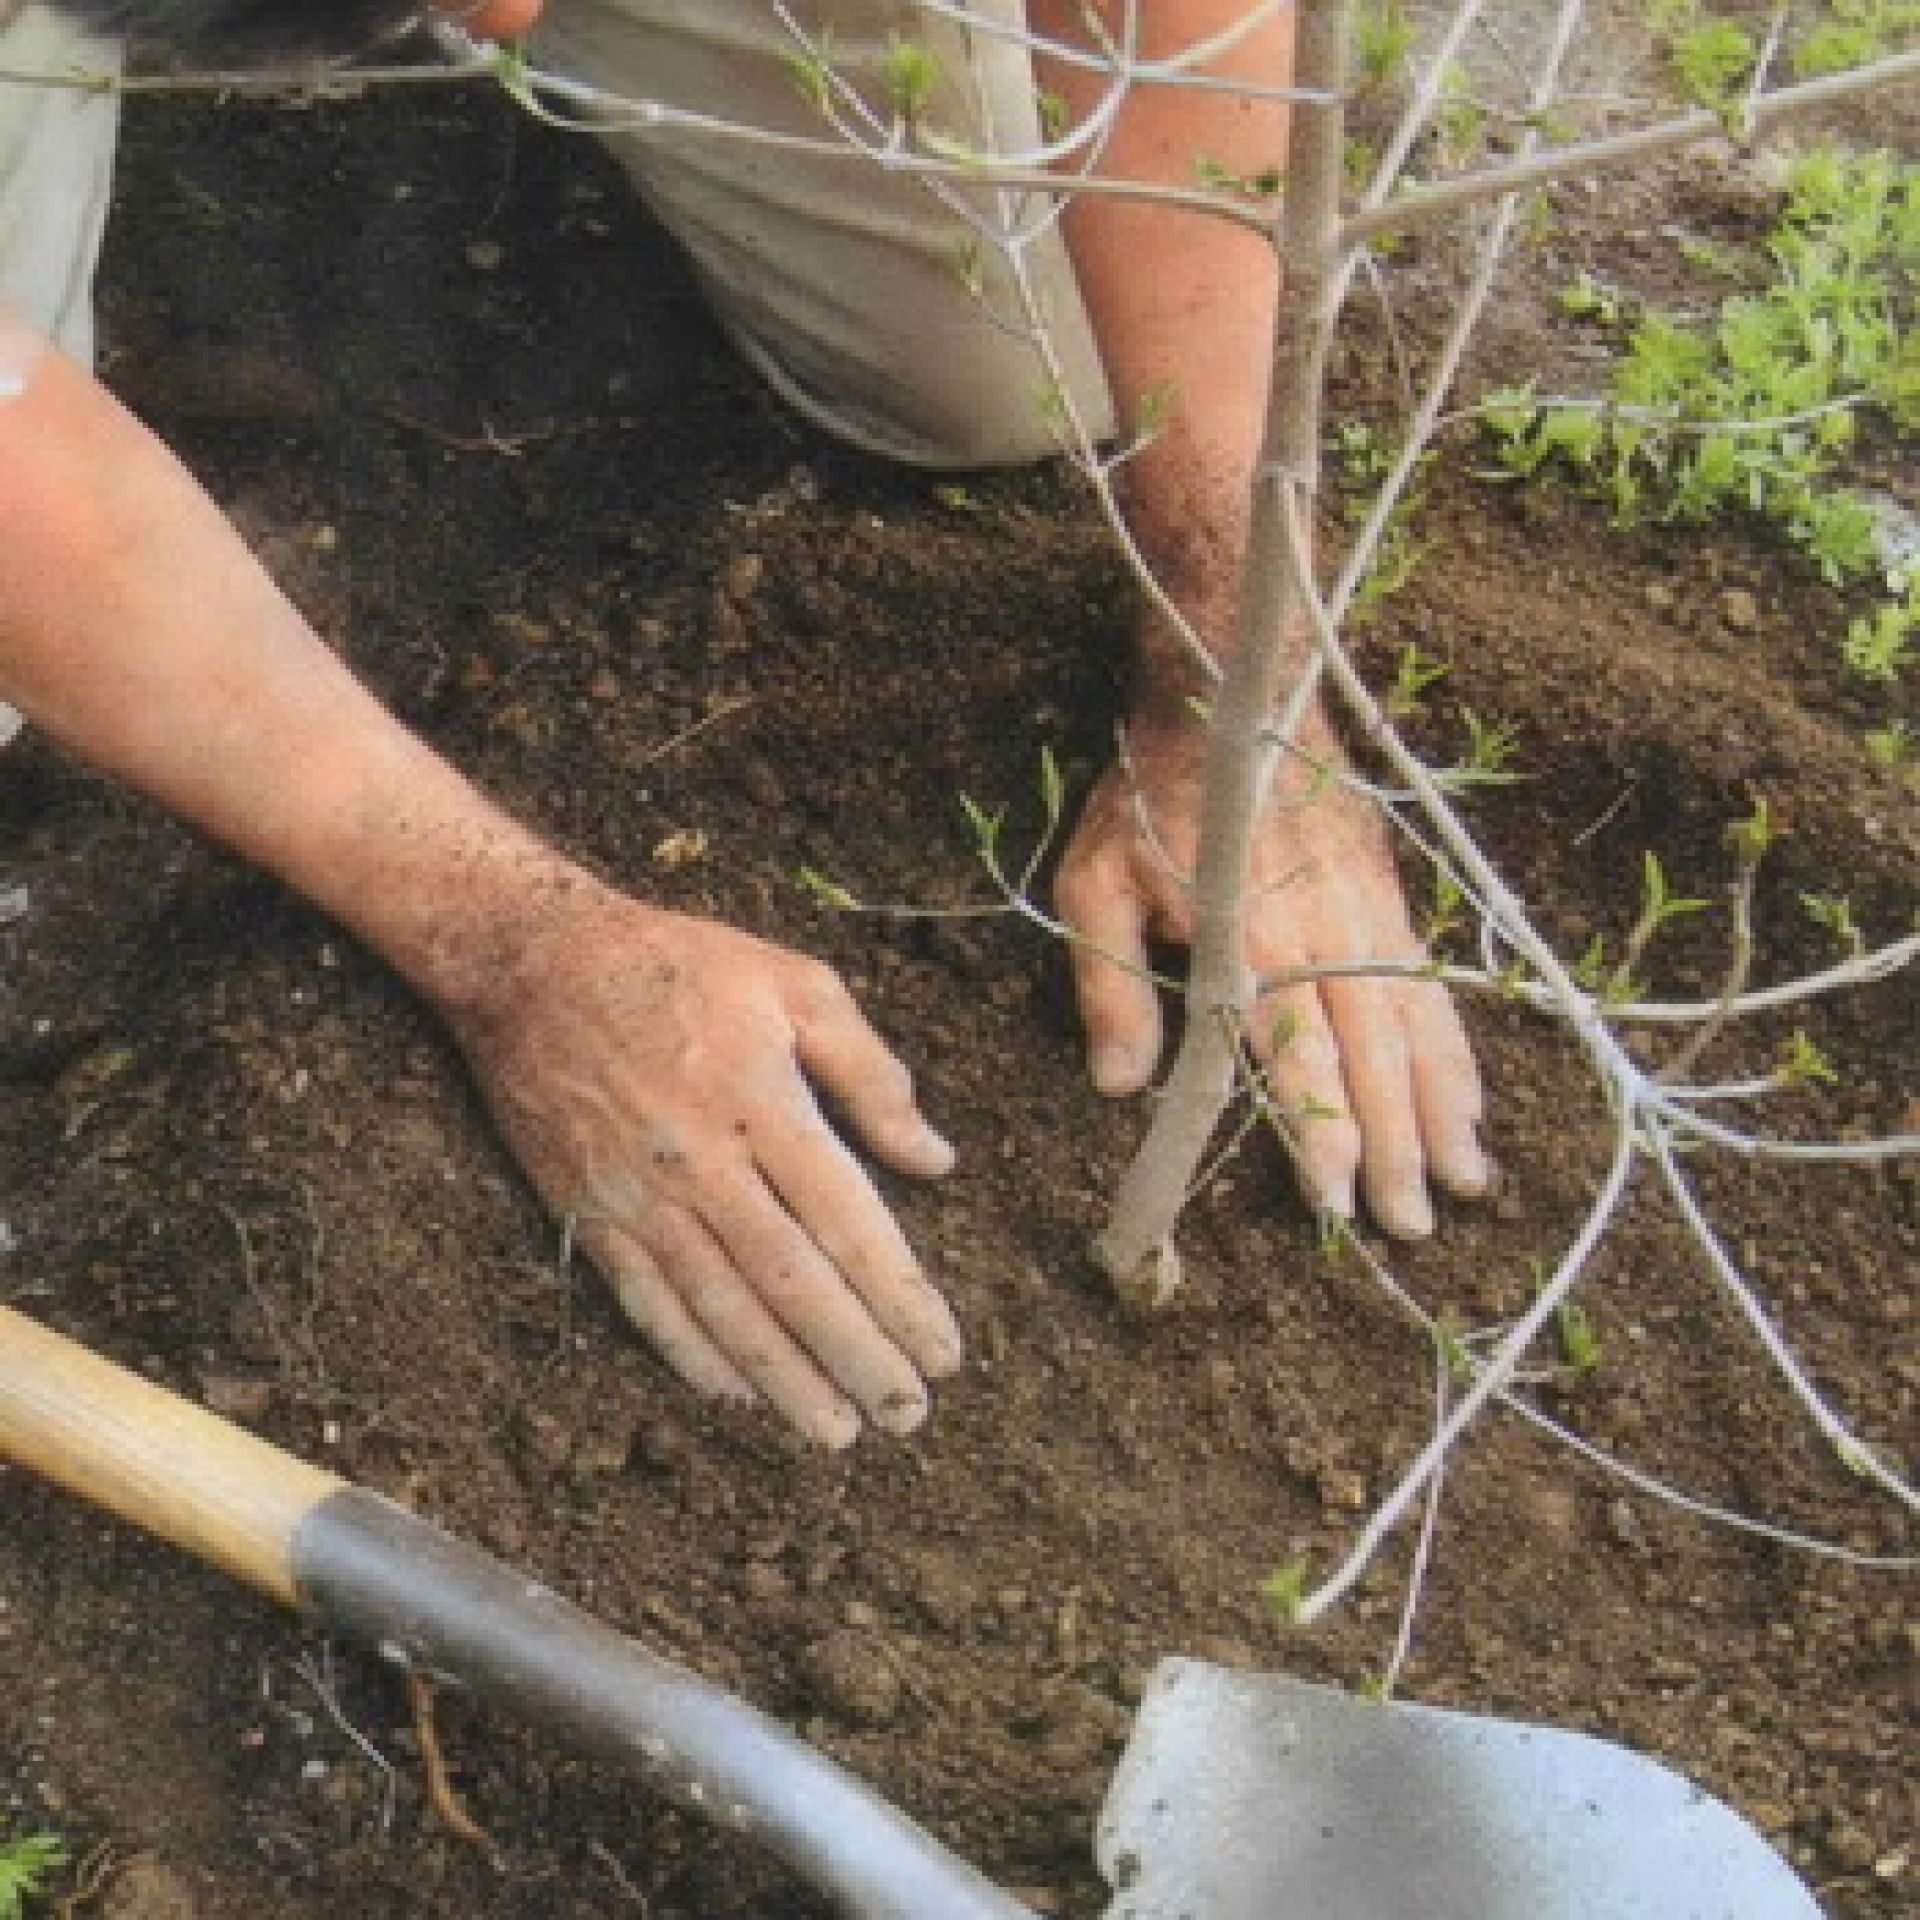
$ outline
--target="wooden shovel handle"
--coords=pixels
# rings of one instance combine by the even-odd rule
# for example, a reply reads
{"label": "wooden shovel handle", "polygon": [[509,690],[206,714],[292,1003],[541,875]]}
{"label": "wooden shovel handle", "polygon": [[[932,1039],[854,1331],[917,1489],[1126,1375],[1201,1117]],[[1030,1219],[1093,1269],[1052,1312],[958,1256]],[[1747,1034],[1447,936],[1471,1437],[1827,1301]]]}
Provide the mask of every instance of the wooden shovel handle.
{"label": "wooden shovel handle", "polygon": [[299,1605],[292,1546],[301,1524],[318,1505],[347,1485],[339,1477],[304,1463],[11,1309],[0,1308],[0,1458],[10,1459],[217,1567],[289,1607]]}
{"label": "wooden shovel handle", "polygon": [[870,1789],[751,1706],[612,1630],[507,1566],[376,1495],[295,1459],[15,1312],[0,1307],[0,1459],[11,1459],[404,1666],[453,1679],[624,1767],[736,1834],[752,1835],[861,1920],[1034,1920],[1033,1916]]}

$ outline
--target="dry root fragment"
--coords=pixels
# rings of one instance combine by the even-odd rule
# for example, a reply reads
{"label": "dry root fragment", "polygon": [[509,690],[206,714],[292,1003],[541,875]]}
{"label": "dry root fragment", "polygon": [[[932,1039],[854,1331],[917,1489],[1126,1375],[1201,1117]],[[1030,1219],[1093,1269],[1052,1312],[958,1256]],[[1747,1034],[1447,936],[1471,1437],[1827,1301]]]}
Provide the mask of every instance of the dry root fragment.
{"label": "dry root fragment", "polygon": [[491,1853],[495,1850],[489,1834],[470,1814],[452,1782],[438,1735],[433,1684],[421,1673],[411,1670],[406,1678],[429,1804],[445,1827],[458,1839]]}

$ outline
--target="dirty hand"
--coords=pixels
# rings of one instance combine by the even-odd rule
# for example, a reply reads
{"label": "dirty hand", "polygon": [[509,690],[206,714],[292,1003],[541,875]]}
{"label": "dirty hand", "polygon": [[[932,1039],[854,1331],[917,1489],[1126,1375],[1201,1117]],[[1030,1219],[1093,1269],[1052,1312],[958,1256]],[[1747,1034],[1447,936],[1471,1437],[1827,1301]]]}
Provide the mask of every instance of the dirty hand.
{"label": "dirty hand", "polygon": [[575,873],[563,880],[482,995],[447,1012],[506,1137],[540,1193],[609,1280],[636,1326],[689,1385],[716,1396],[767,1400],[812,1439],[838,1448],[858,1434],[862,1415],[894,1434],[914,1429],[928,1412],[926,1381],[955,1371],[961,1337],[946,1302],[928,1281],[864,1171],[821,1114],[809,1081],[837,1103],[867,1146],[897,1169],[928,1177],[947,1171],[953,1153],[918,1110],[909,1079],[829,968],[716,924],[648,908]]}
{"label": "dirty hand", "polygon": [[[1352,975],[1275,988],[1261,998],[1246,1023],[1249,1047],[1266,1071],[1308,1199],[1318,1209],[1351,1218],[1357,1177],[1369,1210],[1385,1231],[1414,1238],[1433,1230],[1429,1182],[1467,1196],[1485,1191],[1491,1172],[1476,1138],[1483,1097],[1470,1048],[1447,993],[1433,980]],[[1149,939],[1191,943],[1190,889],[1200,811],[1203,745],[1191,727],[1136,725],[1130,737],[1131,768],[1111,767],[1098,784],[1070,841],[1055,888],[1059,913],[1075,934],[1074,967],[1093,1080],[1110,1096],[1136,1092],[1149,1083],[1164,1044],[1159,999],[1144,970]],[[1301,731],[1304,756],[1292,758],[1277,777],[1256,840],[1246,956],[1256,979],[1308,967],[1375,960],[1419,965],[1424,953],[1408,919],[1381,815],[1372,802],[1330,777],[1347,766],[1329,729],[1317,718]]]}

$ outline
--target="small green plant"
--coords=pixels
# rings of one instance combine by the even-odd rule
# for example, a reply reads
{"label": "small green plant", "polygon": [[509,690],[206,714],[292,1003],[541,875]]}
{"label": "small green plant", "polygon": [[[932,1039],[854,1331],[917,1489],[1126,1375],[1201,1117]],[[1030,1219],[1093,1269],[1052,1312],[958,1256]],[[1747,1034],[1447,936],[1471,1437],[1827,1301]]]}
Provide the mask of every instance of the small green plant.
{"label": "small green plant", "polygon": [[884,67],[885,80],[890,104],[902,123],[909,128],[916,127],[924,117],[940,78],[939,63],[931,51],[922,43],[896,38],[890,44]]}
{"label": "small green plant", "polygon": [[1818,1046],[1801,1030],[1795,1029],[1783,1049],[1774,1077],[1781,1085],[1837,1084],[1839,1076]]}
{"label": "small green plant", "polygon": [[1423,942],[1439,961],[1441,943],[1463,930],[1466,924],[1466,895],[1457,881],[1445,869],[1435,869],[1433,905],[1422,926]]}
{"label": "small green plant", "polygon": [[1796,76],[1805,78],[1857,68],[1898,49],[1920,30],[1920,0],[1827,0],[1825,10],[1829,17],[1812,26],[1792,50],[1790,63]]}
{"label": "small green plant", "polygon": [[1810,921],[1827,932],[1844,947],[1850,956],[1857,956],[1865,951],[1865,939],[1855,919],[1850,901],[1846,897],[1818,892],[1803,892],[1800,897],[1801,906]]}
{"label": "small green plant", "polygon": [[1758,46],[1748,29],[1730,20],[1702,17],[1674,34],[1669,43],[1669,59],[1686,96],[1696,104],[1724,114],[1737,107],[1741,94],[1753,75],[1758,57]]}
{"label": "small green plant", "polygon": [[1868,730],[1863,736],[1863,745],[1869,760],[1875,766],[1887,771],[1912,770],[1920,756],[1920,737],[1904,720],[1894,719],[1884,727]]}
{"label": "small green plant", "polygon": [[1467,1342],[1465,1323],[1452,1309],[1443,1309],[1432,1322],[1431,1333],[1437,1356],[1444,1367],[1447,1378],[1456,1387],[1470,1385],[1476,1368]]}
{"label": "small green plant", "polygon": [[1463,759],[1440,775],[1443,784],[1454,791],[1476,786],[1510,784],[1522,777],[1514,764],[1517,748],[1517,730],[1511,722],[1483,720],[1474,710],[1463,705],[1455,711],[1469,734],[1467,751]]}
{"label": "small green plant", "polygon": [[25,1833],[0,1843],[0,1920],[22,1920],[29,1903],[45,1897],[52,1882],[69,1861],[64,1843],[50,1833]]}
{"label": "small green plant", "polygon": [[1278,1567],[1261,1582],[1259,1590],[1283,1623],[1291,1625],[1298,1621],[1307,1590],[1308,1564],[1304,1556],[1299,1556]]}
{"label": "small green plant", "polygon": [[1866,677],[1889,681],[1911,664],[1920,627],[1920,578],[1909,563],[1888,557],[1876,506],[1843,485],[1842,464],[1868,414],[1908,431],[1920,425],[1920,166],[1880,151],[1854,155],[1817,147],[1795,161],[1765,256],[1772,273],[1764,285],[1735,291],[1706,319],[1682,318],[1653,308],[1635,315],[1628,299],[1584,275],[1561,295],[1562,308],[1617,341],[1610,391],[1597,402],[1540,404],[1526,388],[1491,394],[1482,413],[1499,477],[1524,478],[1552,470],[1608,503],[1617,519],[1696,522],[1727,512],[1754,512],[1781,528],[1831,585],[1861,588],[1877,581],[1887,597],[1852,620],[1841,649],[1848,667]]}
{"label": "small green plant", "polygon": [[1424,710],[1426,691],[1446,676],[1451,670],[1446,663],[1426,653],[1415,643],[1409,642],[1402,648],[1397,661],[1394,677],[1384,696],[1384,705],[1388,716],[1397,722],[1415,717]]}
{"label": "small green plant", "polygon": [[1570,317],[1617,329],[1626,322],[1632,310],[1632,298],[1627,292],[1601,281],[1582,268],[1568,285],[1560,290],[1555,301],[1562,312]]}
{"label": "small green plant", "polygon": [[1363,92],[1381,91],[1392,85],[1404,71],[1415,37],[1415,30],[1404,0],[1369,0],[1356,13],[1353,31],[1353,62],[1359,88]]}
{"label": "small green plant", "polygon": [[1443,76],[1441,97],[1436,112],[1435,123],[1443,163],[1450,170],[1463,170],[1481,156],[1486,145],[1488,117],[1486,109],[1472,96],[1470,80],[1463,67],[1450,66]]}
{"label": "small green plant", "polygon": [[1574,1377],[1585,1377],[1597,1371],[1603,1358],[1603,1345],[1594,1321],[1584,1306],[1574,1300],[1566,1300],[1555,1309],[1555,1326],[1563,1365]]}
{"label": "small green plant", "polygon": [[833,99],[833,74],[827,41],[823,35],[817,48],[789,53],[785,59],[786,70],[795,88],[815,111],[824,118],[831,118]]}
{"label": "small green plant", "polygon": [[1267,167],[1250,174],[1236,173],[1211,157],[1202,155],[1195,159],[1195,173],[1201,184],[1222,191],[1259,199],[1271,199],[1279,194],[1284,183],[1284,170],[1277,165]]}
{"label": "small green plant", "polygon": [[1393,466],[1392,449],[1379,429],[1365,420],[1350,420],[1337,425],[1332,436],[1332,449],[1337,459],[1341,484],[1351,490],[1376,488]]}
{"label": "small green plant", "polygon": [[1891,682],[1914,662],[1920,639],[1920,574],[1907,579],[1902,598],[1885,602],[1851,621],[1840,650],[1849,669],[1866,679]]}
{"label": "small green plant", "polygon": [[1641,902],[1618,959],[1611,958],[1604,935],[1595,934],[1570,969],[1575,980],[1607,1007],[1623,1005],[1642,996],[1645,987],[1638,970],[1657,935],[1674,920],[1706,910],[1712,903],[1704,898],[1674,895],[1658,857],[1650,852],[1643,854]]}

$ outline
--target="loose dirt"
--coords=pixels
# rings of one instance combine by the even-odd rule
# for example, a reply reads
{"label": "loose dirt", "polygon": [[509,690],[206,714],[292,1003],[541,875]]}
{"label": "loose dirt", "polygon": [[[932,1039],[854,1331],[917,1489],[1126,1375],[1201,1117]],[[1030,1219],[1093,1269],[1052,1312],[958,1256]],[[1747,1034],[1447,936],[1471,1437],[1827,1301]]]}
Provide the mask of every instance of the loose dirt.
{"label": "loose dirt", "polygon": [[[32,903],[0,936],[0,1294],[300,1451],[407,1499],[793,1723],[1046,1913],[1097,1914],[1089,1825],[1148,1664],[1176,1649],[1358,1685],[1387,1657],[1408,1564],[1404,1541],[1324,1629],[1281,1628],[1258,1586],[1297,1553],[1323,1568],[1430,1427],[1431,1356],[1351,1262],[1325,1259],[1274,1155],[1249,1144],[1191,1215],[1186,1294],[1150,1324],[1120,1314],[1082,1255],[1144,1116],[1086,1089],[1061,954],[1011,921],[900,924],[824,913],[794,881],[811,864],[874,901],[980,898],[957,800],[964,791],[1032,826],[1043,741],[1082,786],[1103,760],[1125,659],[1128,592],[1084,503],[1054,474],[934,481],[853,457],[793,423],[717,339],[679,265],[597,155],[475,96],[418,94],[298,112],[176,104],[133,115],[106,284],[107,375],[204,476],[330,638],[399,710],[501,798],[613,877],[833,959],[914,1064],[963,1161],[944,1185],[893,1194],[969,1330],[974,1358],[920,1438],[816,1458],[761,1420],[698,1406],[631,1340],[592,1275],[570,1269],[487,1129],[447,1043],[380,966],[287,895],[29,740],[0,759],[0,874]],[[0,1807],[126,1857],[204,1920],[812,1916],[818,1906],[760,1858],[463,1701],[441,1702],[441,1735],[492,1855],[451,1839],[428,1814],[404,1693],[387,1674],[103,1519],[0,1473]],[[1920,805],[1859,746],[1889,708],[1838,670],[1839,603],[1761,535],[1615,531],[1581,501],[1481,484],[1462,453],[1430,483],[1426,561],[1369,643],[1377,662],[1411,639],[1452,666],[1428,726],[1436,749],[1461,739],[1456,705],[1514,726],[1526,779],[1474,803],[1490,845],[1565,948],[1623,930],[1647,848],[1688,893],[1723,887],[1722,828],[1764,795],[1787,831],[1759,901],[1765,978],[1834,958],[1797,896],[1842,893],[1876,937],[1912,924]],[[1745,1811],[1802,1867],[1834,1915],[1891,1920],[1916,1900],[1913,1585],[1788,1552],[1644,1501],[1509,1418],[1490,1419],[1451,1473],[1406,1693],[1589,1728],[1660,1754]],[[1816,1441],[1660,1200],[1640,1197],[1588,1288],[1602,1364],[1540,1398],[1582,1435],[1706,1498],[1885,1554],[1920,1543]],[[1895,1457],[1920,1458],[1915,1172],[1700,1164],[1723,1232],[1825,1391]],[[1606,1116],[1576,1055],[1535,1017],[1497,1002],[1469,1009],[1491,1084],[1501,1191],[1394,1261],[1418,1297],[1473,1324],[1514,1311],[1579,1218],[1606,1149]],[[1807,1136],[1915,1125],[1917,1000],[1911,976],[1797,1014],[1843,1078],[1780,1109]],[[1696,167],[1681,200],[1636,187],[1544,239],[1543,278],[1659,250],[1661,220],[1752,230],[1736,187]],[[1718,916],[1656,956],[1662,991],[1712,990],[1724,944]],[[1363,323],[1341,372],[1340,408],[1386,417],[1385,336]],[[1767,1061],[1786,1024],[1724,1045],[1714,1071]],[[1551,352],[1517,307],[1494,338]]]}

